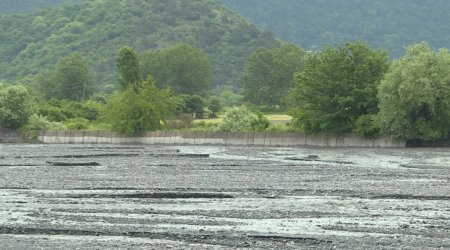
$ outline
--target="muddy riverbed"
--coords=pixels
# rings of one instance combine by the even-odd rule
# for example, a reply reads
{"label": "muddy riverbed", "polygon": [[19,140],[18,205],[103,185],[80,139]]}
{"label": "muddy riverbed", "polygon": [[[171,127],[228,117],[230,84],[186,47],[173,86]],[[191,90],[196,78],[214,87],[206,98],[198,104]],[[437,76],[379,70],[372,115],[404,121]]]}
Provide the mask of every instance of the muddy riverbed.
{"label": "muddy riverbed", "polygon": [[450,149],[335,149],[313,148],[256,148],[234,147],[74,145],[0,145],[0,249],[7,249],[105,249],[326,249],[450,249]]}

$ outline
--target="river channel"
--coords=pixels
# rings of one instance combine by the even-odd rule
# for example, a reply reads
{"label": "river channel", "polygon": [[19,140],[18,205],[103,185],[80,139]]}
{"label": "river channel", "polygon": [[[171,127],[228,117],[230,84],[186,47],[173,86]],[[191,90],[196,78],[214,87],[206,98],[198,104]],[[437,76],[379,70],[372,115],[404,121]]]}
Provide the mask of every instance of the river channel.
{"label": "river channel", "polygon": [[450,149],[277,148],[188,146],[0,144],[0,248],[5,249],[104,249],[282,249],[450,249]]}

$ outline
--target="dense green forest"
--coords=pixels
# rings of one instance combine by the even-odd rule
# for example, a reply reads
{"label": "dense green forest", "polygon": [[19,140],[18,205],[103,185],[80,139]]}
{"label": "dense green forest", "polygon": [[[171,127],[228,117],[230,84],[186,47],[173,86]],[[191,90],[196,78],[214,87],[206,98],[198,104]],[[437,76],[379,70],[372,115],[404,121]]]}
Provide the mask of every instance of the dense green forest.
{"label": "dense green forest", "polygon": [[84,0],[0,0],[0,14],[1,14],[24,13],[34,11],[34,10],[46,7],[52,7],[66,3],[77,3],[82,1]]}
{"label": "dense green forest", "polygon": [[30,82],[36,74],[53,67],[57,60],[74,52],[79,52],[86,58],[93,72],[96,82],[114,84],[118,78],[115,72],[115,57],[118,48],[127,45],[141,52],[165,48],[178,42],[184,42],[200,49],[208,54],[212,67],[212,76],[213,86],[224,85],[235,85],[247,56],[258,47],[273,47],[279,44],[271,32],[263,32],[237,14],[222,6],[221,2],[214,0],[184,1],[180,0],[148,1],[128,0],[124,1],[104,0],[92,0],[82,4],[61,6],[54,9],[46,9],[30,14],[0,16],[0,55],[0,78],[12,82],[18,81]]}
{"label": "dense green forest", "polygon": [[[295,42],[307,50],[319,50],[328,44],[339,44],[343,42],[362,40],[366,41],[374,48],[382,48],[388,50],[391,57],[398,58],[404,54],[404,48],[411,44],[426,41],[434,48],[448,47],[448,42],[450,38],[450,26],[446,25],[448,17],[446,10],[450,8],[450,2],[445,0],[432,0],[428,1],[412,0],[400,0],[396,1],[384,0],[317,0],[313,1],[305,0],[280,0],[276,1],[268,0],[219,0],[226,5],[236,11],[255,24],[274,33],[285,41]],[[0,13],[11,13],[28,12],[37,8],[54,6],[63,3],[75,3],[83,0],[0,0]]]}
{"label": "dense green forest", "polygon": [[259,26],[273,32],[284,40],[294,42],[309,50],[317,51],[327,44],[339,44],[343,42],[362,40],[367,41],[372,48],[382,48],[388,50],[391,57],[396,58],[404,55],[404,48],[409,45],[423,41],[427,41],[434,48],[448,47],[450,39],[450,27],[448,23],[448,9],[450,9],[450,1],[444,0],[430,0],[426,1],[418,0],[312,0],[221,0],[228,6]]}

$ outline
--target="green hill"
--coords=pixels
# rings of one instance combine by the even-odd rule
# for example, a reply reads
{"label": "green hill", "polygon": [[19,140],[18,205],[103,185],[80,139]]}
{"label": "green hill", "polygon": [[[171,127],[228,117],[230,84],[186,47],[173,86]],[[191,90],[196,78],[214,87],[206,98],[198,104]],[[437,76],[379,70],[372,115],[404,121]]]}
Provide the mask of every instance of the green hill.
{"label": "green hill", "polygon": [[404,47],[422,41],[427,41],[433,47],[438,48],[450,46],[450,25],[448,25],[450,4],[449,0],[342,0],[221,0],[228,6],[241,14],[257,25],[272,31],[284,40],[299,43],[302,47],[312,50],[318,50],[326,44],[335,44],[347,41],[366,40],[373,48],[383,48],[388,50],[391,57],[398,57],[404,54]]}
{"label": "green hill", "polygon": [[272,33],[260,30],[240,16],[226,8],[218,0],[198,0],[194,1],[174,0],[120,0],[91,0],[77,5],[65,5],[52,9],[46,9],[28,14],[0,15],[0,69],[0,78],[11,82],[20,80],[26,82],[39,72],[53,67],[57,60],[74,52],[79,52],[87,58],[98,82],[105,83],[112,83],[116,81],[115,62],[118,48],[127,45],[134,48],[139,52],[166,47],[180,41],[193,45],[208,53],[212,65],[213,77],[213,85],[235,84],[248,55],[259,47],[273,47],[279,44]]}
{"label": "green hill", "polygon": [[1,14],[24,13],[33,11],[37,9],[48,7],[51,7],[59,5],[66,3],[77,3],[83,0],[0,0],[0,14]]}

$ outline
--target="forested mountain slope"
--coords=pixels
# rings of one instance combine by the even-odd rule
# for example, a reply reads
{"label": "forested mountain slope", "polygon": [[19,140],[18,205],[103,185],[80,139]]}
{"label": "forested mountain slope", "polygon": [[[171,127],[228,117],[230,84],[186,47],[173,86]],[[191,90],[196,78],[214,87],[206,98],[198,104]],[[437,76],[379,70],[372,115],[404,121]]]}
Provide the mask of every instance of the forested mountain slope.
{"label": "forested mountain slope", "polygon": [[263,32],[237,14],[224,7],[218,0],[198,0],[194,1],[176,0],[120,0],[91,0],[77,5],[64,5],[54,9],[46,9],[28,14],[0,16],[0,79],[14,81],[28,79],[45,69],[53,67],[57,60],[74,52],[81,52],[88,60],[96,75],[97,82],[106,82],[111,83],[116,81],[115,62],[118,48],[127,45],[134,48],[139,52],[166,47],[179,41],[195,46],[208,53],[212,66],[214,84],[234,84],[248,55],[259,47],[273,47],[279,44],[271,32]]}
{"label": "forested mountain slope", "polygon": [[423,41],[427,41],[433,48],[450,47],[450,32],[449,17],[450,1],[444,0],[339,0],[222,0],[226,5],[235,10],[259,26],[272,31],[283,39],[297,43],[306,49],[317,50],[326,44],[335,44],[347,41],[366,40],[372,47],[387,49],[391,57],[398,57],[404,54],[404,46]]}
{"label": "forested mountain slope", "polygon": [[0,0],[0,14],[23,13],[46,7],[51,7],[59,5],[66,3],[77,3],[84,0]]}

